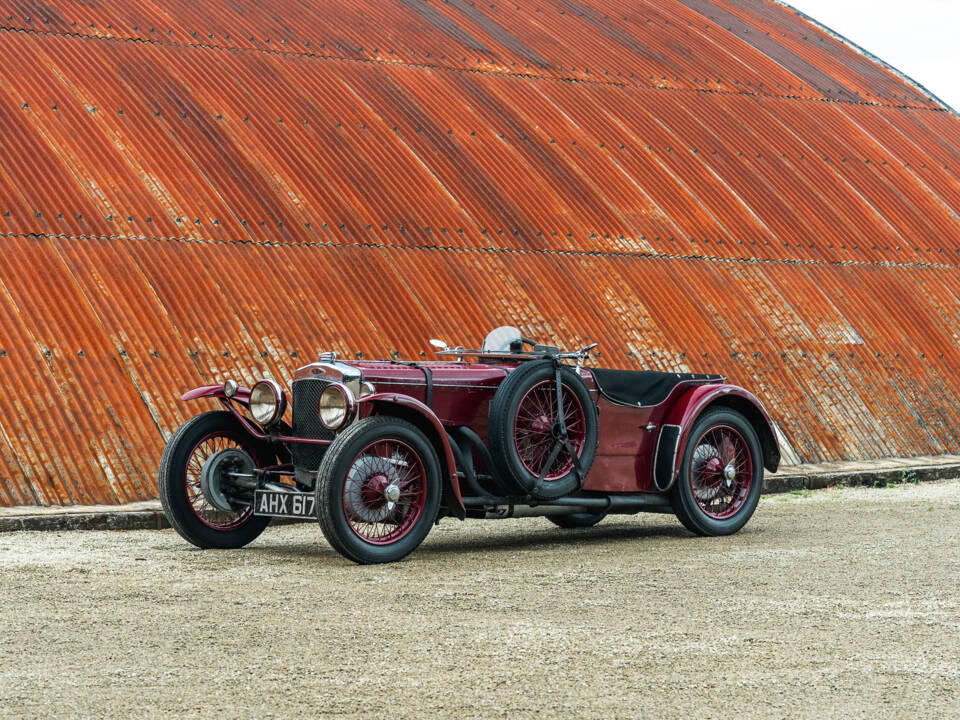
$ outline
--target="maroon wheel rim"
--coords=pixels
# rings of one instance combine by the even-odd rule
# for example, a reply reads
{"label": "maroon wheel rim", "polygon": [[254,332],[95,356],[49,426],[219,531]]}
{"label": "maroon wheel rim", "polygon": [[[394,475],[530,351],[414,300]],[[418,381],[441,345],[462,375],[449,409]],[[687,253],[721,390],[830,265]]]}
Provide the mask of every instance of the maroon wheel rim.
{"label": "maroon wheel rim", "polygon": [[342,503],[345,516],[351,531],[364,542],[375,545],[388,545],[399,541],[411,533],[423,513],[427,502],[427,478],[423,463],[418,453],[408,445],[398,440],[389,439],[376,441],[366,446],[356,455],[347,472],[343,482]]}
{"label": "maroon wheel rim", "polygon": [[190,454],[185,469],[185,494],[188,505],[195,516],[206,526],[219,531],[228,531],[238,529],[247,523],[253,516],[252,507],[248,506],[237,512],[228,512],[215,508],[204,495],[201,488],[201,474],[204,463],[215,454],[223,450],[233,448],[241,450],[254,457],[252,450],[241,435],[230,431],[220,430],[206,435],[195,445]]}
{"label": "maroon wheel rim", "polygon": [[717,425],[705,431],[695,443],[690,465],[689,483],[695,500],[700,509],[709,517],[716,520],[726,520],[737,514],[745,504],[753,484],[753,464],[749,447],[743,435],[735,428],[725,425]]}
{"label": "maroon wheel rim", "polygon": [[[556,445],[559,428],[559,410],[557,400],[556,383],[552,380],[545,380],[531,387],[521,399],[517,407],[514,428],[514,436],[516,452],[525,469],[538,478],[543,471],[545,481],[555,481],[567,475],[574,468],[574,458],[565,447],[561,448],[554,462],[548,468],[544,467]],[[569,443],[578,457],[582,456],[586,435],[586,419],[581,403],[572,389],[562,385],[564,414]]]}

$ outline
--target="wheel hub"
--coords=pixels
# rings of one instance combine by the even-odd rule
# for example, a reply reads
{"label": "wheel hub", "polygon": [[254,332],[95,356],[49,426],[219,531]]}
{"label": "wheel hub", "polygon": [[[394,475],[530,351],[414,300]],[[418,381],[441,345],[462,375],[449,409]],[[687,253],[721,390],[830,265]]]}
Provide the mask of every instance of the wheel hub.
{"label": "wheel hub", "polygon": [[551,419],[546,416],[541,414],[533,420],[530,424],[531,429],[538,432],[545,433],[551,431]]}
{"label": "wheel hub", "polygon": [[715,425],[706,430],[698,441],[694,451],[688,482],[694,498],[703,513],[714,520],[725,520],[735,516],[748,501],[753,485],[753,458],[748,445],[738,428],[727,425]]}
{"label": "wheel hub", "polygon": [[212,455],[206,460],[202,468],[200,480],[201,490],[205,498],[217,509],[226,512],[233,512],[236,508],[228,499],[226,490],[233,488],[233,483],[228,473],[234,472],[248,474],[252,474],[255,468],[255,463],[248,453],[236,448],[227,448]]}
{"label": "wheel hub", "polygon": [[384,496],[384,492],[391,482],[389,477],[382,473],[376,473],[363,480],[361,494],[364,503],[369,506],[375,507],[379,505]]}
{"label": "wheel hub", "polygon": [[725,469],[721,460],[715,453],[715,449],[707,445],[701,445],[695,451],[695,457],[699,455],[702,459],[694,463],[695,472],[701,480],[694,489],[695,494],[700,500],[711,501],[720,494],[725,480]]}
{"label": "wheel hub", "polygon": [[720,476],[721,474],[725,474],[725,470],[719,457],[712,456],[703,462],[703,470],[713,476]]}
{"label": "wheel hub", "polygon": [[383,458],[365,454],[356,460],[348,474],[345,486],[345,506],[352,516],[365,523],[378,523],[384,521],[394,509],[401,493],[397,483],[399,473],[393,460],[385,462]]}

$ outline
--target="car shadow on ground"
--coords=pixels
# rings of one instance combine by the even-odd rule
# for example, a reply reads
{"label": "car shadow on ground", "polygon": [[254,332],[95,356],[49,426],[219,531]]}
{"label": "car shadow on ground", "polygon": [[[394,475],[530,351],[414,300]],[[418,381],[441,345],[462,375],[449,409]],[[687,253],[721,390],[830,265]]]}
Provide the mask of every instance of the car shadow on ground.
{"label": "car shadow on ground", "polygon": [[465,533],[431,540],[430,536],[416,552],[424,555],[466,551],[479,549],[486,551],[529,549],[569,544],[602,544],[606,542],[632,541],[643,538],[661,538],[670,539],[694,536],[681,526],[641,526],[623,523],[616,524],[610,523],[588,528],[571,529],[553,528],[540,528],[493,536],[476,537]]}
{"label": "car shadow on ground", "polygon": [[[565,529],[552,527],[523,529],[495,535],[478,535],[473,532],[464,532],[462,526],[452,533],[446,533],[441,537],[429,535],[423,544],[413,552],[414,556],[436,556],[483,551],[487,553],[537,549],[568,544],[572,547],[584,544],[594,544],[598,546],[608,543],[628,542],[646,538],[669,540],[696,537],[682,526],[644,525],[622,522],[607,522],[591,528]],[[251,550],[278,558],[329,557],[341,558],[321,536],[318,527],[316,543],[286,543],[279,539],[272,542],[268,536],[263,536],[256,547]]]}

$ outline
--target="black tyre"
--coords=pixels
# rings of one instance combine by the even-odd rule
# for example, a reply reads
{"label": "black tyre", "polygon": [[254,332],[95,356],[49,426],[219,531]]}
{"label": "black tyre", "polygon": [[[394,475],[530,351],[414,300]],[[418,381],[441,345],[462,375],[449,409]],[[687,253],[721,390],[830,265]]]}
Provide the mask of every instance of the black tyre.
{"label": "black tyre", "polygon": [[707,536],[730,535],[741,529],[755,511],[762,490],[763,468],[760,444],[755,430],[744,416],[730,409],[718,408],[706,411],[693,425],[687,442],[679,475],[670,495],[671,504],[675,513],[684,526],[698,535]]}
{"label": "black tyre", "polygon": [[271,518],[254,516],[251,506],[238,506],[231,512],[217,509],[205,498],[201,489],[201,471],[204,463],[216,453],[229,448],[241,450],[251,457],[256,467],[265,467],[274,463],[274,455],[270,446],[251,437],[231,413],[224,411],[214,411],[195,416],[179,428],[167,443],[161,460],[158,478],[158,490],[163,509],[170,524],[184,539],[201,548],[236,549],[248,544],[262,533]]}
{"label": "black tyre", "polygon": [[548,520],[557,526],[566,529],[585,528],[594,526],[606,517],[608,513],[571,513],[573,514],[549,515],[545,516]]}
{"label": "black tyre", "polygon": [[[545,468],[558,443],[559,418],[554,365],[551,360],[527,362],[510,372],[498,389],[490,405],[488,427],[488,440],[494,462],[501,477],[514,483],[520,492],[533,494],[540,499],[554,499],[576,491],[593,462],[597,446],[597,409],[583,380],[570,367],[562,367],[560,374],[563,391],[563,405],[570,445],[578,458],[582,476],[578,478],[573,455],[562,445],[550,466]],[[537,485],[542,472],[543,481]]]}
{"label": "black tyre", "polygon": [[433,446],[423,432],[410,423],[393,417],[377,416],[360,420],[338,435],[328,448],[318,471],[316,492],[319,521],[323,534],[333,547],[345,557],[359,564],[385,563],[399,560],[414,550],[425,538],[436,519],[441,495],[441,475],[440,464]]}

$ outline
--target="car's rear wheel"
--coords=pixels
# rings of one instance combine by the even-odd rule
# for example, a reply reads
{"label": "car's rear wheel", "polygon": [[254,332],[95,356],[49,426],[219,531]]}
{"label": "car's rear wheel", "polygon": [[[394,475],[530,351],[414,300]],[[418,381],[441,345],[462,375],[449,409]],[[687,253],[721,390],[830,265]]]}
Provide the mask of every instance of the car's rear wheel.
{"label": "car's rear wheel", "polygon": [[671,494],[671,503],[678,518],[688,529],[697,534],[707,536],[727,535],[739,531],[753,514],[757,506],[762,488],[763,472],[762,458],[759,440],[753,427],[743,415],[731,409],[717,408],[707,411],[697,419],[690,432],[678,478]]}
{"label": "car's rear wheel", "polygon": [[550,515],[546,516],[548,520],[557,526],[566,529],[585,528],[594,526],[606,517],[607,513],[574,513],[570,514]]}
{"label": "car's rear wheel", "polygon": [[230,501],[225,497],[229,488],[215,487],[216,499],[207,496],[203,491],[202,480],[205,465],[214,462],[219,458],[253,467],[265,467],[274,463],[274,454],[268,445],[250,436],[230,412],[214,411],[195,416],[179,428],[167,443],[161,460],[158,478],[158,487],[161,503],[170,525],[186,540],[201,548],[235,549],[244,546],[260,535],[271,518],[254,516],[251,506]]}
{"label": "car's rear wheel", "polygon": [[423,432],[406,421],[390,417],[368,417],[353,424],[331,443],[318,470],[316,490],[320,526],[325,537],[336,550],[349,559],[361,564],[383,563],[399,560],[414,550],[425,538],[436,519],[441,493],[441,471],[435,450]]}

